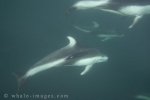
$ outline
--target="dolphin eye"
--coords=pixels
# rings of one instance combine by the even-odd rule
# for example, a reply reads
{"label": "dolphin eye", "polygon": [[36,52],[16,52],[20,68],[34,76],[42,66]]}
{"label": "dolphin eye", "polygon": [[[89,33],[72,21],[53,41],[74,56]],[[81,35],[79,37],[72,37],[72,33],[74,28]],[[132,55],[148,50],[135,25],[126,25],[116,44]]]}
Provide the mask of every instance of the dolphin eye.
{"label": "dolphin eye", "polygon": [[70,56],[66,59],[70,59],[74,58],[74,56]]}
{"label": "dolphin eye", "polygon": [[71,59],[75,57],[73,56],[68,57]]}

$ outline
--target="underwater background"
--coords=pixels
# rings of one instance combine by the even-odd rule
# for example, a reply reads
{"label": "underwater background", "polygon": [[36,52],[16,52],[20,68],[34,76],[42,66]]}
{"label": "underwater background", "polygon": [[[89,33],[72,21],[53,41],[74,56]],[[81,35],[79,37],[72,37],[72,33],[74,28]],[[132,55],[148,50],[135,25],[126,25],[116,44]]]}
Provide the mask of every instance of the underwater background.
{"label": "underwater background", "polygon": [[[80,11],[68,13],[68,10],[71,6],[77,0],[1,0],[0,3],[0,96],[1,100],[5,99],[8,100],[13,100],[10,97],[6,98],[4,96],[5,93],[10,94],[17,94],[17,83],[16,79],[11,73],[16,73],[20,75],[29,68],[36,62],[48,54],[64,46],[68,43],[67,36],[72,36],[77,39],[78,43],[83,46],[96,48],[105,53],[109,57],[109,61],[105,63],[96,64],[85,76],[80,76],[80,72],[84,69],[82,67],[68,66],[55,68],[51,70],[44,71],[34,76],[27,81],[20,93],[33,94],[68,94],[69,96],[68,100],[137,100],[135,97],[136,95],[145,94],[150,96],[150,26],[149,15],[145,16],[132,30],[127,28],[133,18],[118,16],[94,10]],[[104,30],[114,30],[125,35],[123,38],[118,38],[103,42],[97,37],[93,35],[89,34],[85,34],[78,31],[73,28],[73,25],[86,25],[92,22],[90,21],[95,21],[99,23],[101,28]]]}

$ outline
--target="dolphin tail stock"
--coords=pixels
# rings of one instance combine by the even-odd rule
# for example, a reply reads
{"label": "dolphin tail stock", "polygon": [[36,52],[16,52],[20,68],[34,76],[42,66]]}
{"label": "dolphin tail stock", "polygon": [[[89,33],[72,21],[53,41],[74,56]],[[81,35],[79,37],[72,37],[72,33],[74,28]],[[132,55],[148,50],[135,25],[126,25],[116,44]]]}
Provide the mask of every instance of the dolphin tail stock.
{"label": "dolphin tail stock", "polygon": [[15,73],[12,73],[12,75],[16,78],[17,82],[17,90],[20,91],[21,87],[22,87],[26,80],[27,79],[22,76],[21,77]]}

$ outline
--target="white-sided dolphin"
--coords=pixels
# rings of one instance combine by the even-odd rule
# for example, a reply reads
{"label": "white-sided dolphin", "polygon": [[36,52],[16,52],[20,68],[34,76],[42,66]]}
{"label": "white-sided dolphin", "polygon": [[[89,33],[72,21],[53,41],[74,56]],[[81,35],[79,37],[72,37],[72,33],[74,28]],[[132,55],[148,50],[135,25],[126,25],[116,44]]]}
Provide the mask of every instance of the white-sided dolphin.
{"label": "white-sided dolphin", "polygon": [[[84,32],[84,33],[90,33],[91,34],[94,30],[98,29],[100,27],[99,23],[95,21],[92,21],[92,22],[90,26],[87,26],[87,27],[86,26],[83,28],[83,27],[76,25],[73,26],[74,28],[82,32]],[[85,28],[86,27],[86,28]]]}
{"label": "white-sided dolphin", "polygon": [[39,73],[52,68],[60,66],[85,66],[85,68],[81,73],[80,75],[84,75],[90,70],[92,66],[96,63],[104,62],[108,60],[108,57],[100,52],[99,50],[91,48],[82,48],[77,46],[77,44],[76,40],[72,37],[68,36],[69,44],[66,46],[52,53],[35,64],[22,76],[23,77],[18,78],[19,85],[20,84],[25,80]]}
{"label": "white-sided dolphin", "polygon": [[127,16],[131,17],[130,16],[134,18],[132,23],[130,24],[128,28],[133,28],[142,17],[143,19],[143,16],[150,14],[150,1],[148,0],[111,0],[111,1],[107,7],[102,7],[97,9],[111,13],[117,14],[120,15]]}
{"label": "white-sided dolphin", "polygon": [[126,6],[119,9],[118,12],[120,12],[122,14],[129,16],[133,16],[134,17],[133,21],[128,28],[133,28],[136,23],[145,15],[150,14],[150,5],[141,5],[143,6],[135,5],[129,5],[131,6]]}
{"label": "white-sided dolphin", "polygon": [[[74,28],[82,32],[91,34],[95,35],[101,39],[101,41],[104,41],[102,42],[115,38],[119,38],[124,37],[124,34],[119,34],[114,30],[110,30],[112,31],[107,30],[103,31],[104,30],[100,29],[99,25],[100,27],[99,23],[98,23],[94,21],[93,25],[95,25],[91,27],[94,28],[92,30],[85,28],[80,27],[78,26],[74,26]],[[96,23],[96,28],[95,26]]]}
{"label": "white-sided dolphin", "polygon": [[[91,25],[90,26],[87,26],[87,27],[86,26],[84,28],[80,26],[76,25],[73,26],[76,29],[82,32],[84,32],[84,33],[92,33],[92,31],[98,29],[100,25],[99,25],[99,23],[97,23],[96,21],[92,21]],[[86,28],[85,28],[86,27]]]}
{"label": "white-sided dolphin", "polygon": [[100,37],[102,40],[100,41],[104,41],[102,42],[115,38],[119,38],[124,37],[124,34],[100,34],[96,36]]}
{"label": "white-sided dolphin", "polygon": [[113,13],[124,16],[130,16],[134,18],[132,22],[129,26],[128,29],[129,27],[129,29],[134,27],[137,23],[137,21],[138,23],[140,19],[144,17],[143,16],[150,14],[150,5],[126,5],[128,6],[123,6],[117,9],[118,10],[108,9],[104,8],[106,9],[100,9],[100,10],[108,12]]}
{"label": "white-sided dolphin", "polygon": [[138,95],[134,98],[141,100],[150,100],[150,97],[148,96],[142,95]]}

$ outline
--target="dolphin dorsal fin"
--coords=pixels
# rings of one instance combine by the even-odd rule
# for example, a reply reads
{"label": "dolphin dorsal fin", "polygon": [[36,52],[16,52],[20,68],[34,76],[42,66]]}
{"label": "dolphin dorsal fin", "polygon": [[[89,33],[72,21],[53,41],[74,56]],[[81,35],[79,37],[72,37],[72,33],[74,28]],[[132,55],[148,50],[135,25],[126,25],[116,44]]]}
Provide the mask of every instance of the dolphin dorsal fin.
{"label": "dolphin dorsal fin", "polygon": [[73,37],[69,36],[67,36],[67,37],[69,41],[68,47],[69,46],[70,47],[74,47],[75,46],[77,42],[76,41]]}

